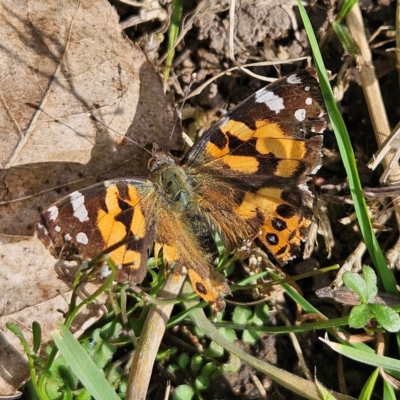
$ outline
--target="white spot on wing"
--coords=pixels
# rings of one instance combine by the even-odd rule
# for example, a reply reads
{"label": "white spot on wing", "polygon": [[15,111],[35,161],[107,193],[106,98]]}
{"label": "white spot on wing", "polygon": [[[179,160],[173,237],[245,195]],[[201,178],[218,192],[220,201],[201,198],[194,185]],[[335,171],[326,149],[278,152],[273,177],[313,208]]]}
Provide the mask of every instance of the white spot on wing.
{"label": "white spot on wing", "polygon": [[81,244],[86,245],[88,242],[89,241],[87,235],[83,232],[79,232],[76,237],[76,241]]}
{"label": "white spot on wing", "polygon": [[61,231],[61,227],[57,225],[58,226],[54,226],[56,227],[54,228],[56,232],[60,232]]}
{"label": "white spot on wing", "polygon": [[310,86],[307,86],[303,89],[307,92],[310,91]]}
{"label": "white spot on wing", "polygon": [[286,108],[285,107],[283,103],[283,99],[271,91],[264,89],[262,89],[257,92],[256,91],[255,98],[257,103],[263,103],[267,105],[271,110],[277,112],[275,113],[279,113],[281,109],[282,110]]}
{"label": "white spot on wing", "polygon": [[318,127],[312,126],[310,130],[312,131],[310,132],[322,134],[325,131],[326,127],[324,126],[320,127],[319,125]]}
{"label": "white spot on wing", "polygon": [[308,105],[311,105],[312,103],[312,98],[307,98],[305,102],[307,106]]}
{"label": "white spot on wing", "polygon": [[71,194],[70,195],[70,199],[73,209],[74,213],[72,214],[81,222],[83,222],[88,219],[88,212],[86,208],[84,203],[85,201],[84,195],[83,195],[78,191],[76,191]]}
{"label": "white spot on wing", "polygon": [[300,78],[295,74],[288,76],[286,80],[287,80],[288,83],[293,84],[300,84],[302,82]]}
{"label": "white spot on wing", "polygon": [[298,109],[294,114],[295,118],[299,121],[300,121],[300,122],[304,120],[306,116],[306,112],[305,109]]}
{"label": "white spot on wing", "polygon": [[68,233],[64,235],[64,241],[68,242],[71,241],[72,238],[70,234],[69,235]]}
{"label": "white spot on wing", "polygon": [[53,221],[55,221],[57,219],[59,212],[59,210],[57,206],[51,206],[47,211],[49,215],[49,219]]}

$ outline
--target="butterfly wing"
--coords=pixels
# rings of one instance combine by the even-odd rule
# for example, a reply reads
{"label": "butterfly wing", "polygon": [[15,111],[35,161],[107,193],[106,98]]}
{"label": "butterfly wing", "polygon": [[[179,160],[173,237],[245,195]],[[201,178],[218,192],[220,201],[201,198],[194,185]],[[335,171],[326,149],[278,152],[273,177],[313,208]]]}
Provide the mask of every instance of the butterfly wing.
{"label": "butterfly wing", "polygon": [[324,116],[325,112],[315,70],[306,69],[280,79],[265,88],[260,90],[236,107],[209,130],[189,152],[181,164],[187,169],[195,191],[200,199],[203,213],[218,229],[227,246],[237,246],[240,241],[258,236],[279,263],[284,264],[298,252],[301,243],[304,239],[313,214],[312,209],[312,197],[305,183],[310,175],[319,168],[321,161],[322,133],[327,125]]}
{"label": "butterfly wing", "polygon": [[111,246],[116,245],[114,250],[109,253],[110,257],[119,268],[118,275],[118,280],[122,281],[141,282],[145,277],[148,250],[152,248],[155,236],[154,227],[154,211],[152,206],[154,197],[154,187],[150,182],[138,179],[119,179],[105,182],[74,192],[55,203],[41,214],[40,218],[36,225],[36,235],[42,241],[55,257],[67,260],[74,260],[83,261],[92,259]]}

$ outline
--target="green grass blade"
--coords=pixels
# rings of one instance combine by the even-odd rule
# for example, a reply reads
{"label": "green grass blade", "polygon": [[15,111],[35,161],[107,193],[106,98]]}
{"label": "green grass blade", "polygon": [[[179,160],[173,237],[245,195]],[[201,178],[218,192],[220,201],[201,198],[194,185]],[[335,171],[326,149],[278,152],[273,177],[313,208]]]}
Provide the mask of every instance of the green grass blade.
{"label": "green grass blade", "polygon": [[164,74],[164,81],[166,82],[169,76],[173,60],[175,53],[174,49],[178,35],[182,16],[182,0],[174,0],[172,6],[171,24],[170,24],[168,32],[168,41],[167,56],[165,61]]}
{"label": "green grass blade", "polygon": [[58,348],[73,371],[77,376],[81,382],[96,400],[120,400],[120,398],[115,392],[113,388],[106,379],[101,371],[77,340],[74,337],[70,331],[62,324],[60,327],[60,332],[53,335],[54,340]]}
{"label": "green grass blade", "polygon": [[373,394],[374,389],[377,381],[379,377],[379,370],[377,367],[370,376],[367,381],[363,387],[359,396],[359,400],[370,399]]}
{"label": "green grass blade", "polygon": [[304,8],[300,1],[298,0],[298,7],[304,23],[313,53],[314,59],[318,73],[322,93],[338,144],[339,148],[348,177],[349,186],[362,235],[385,290],[391,293],[397,293],[396,285],[392,275],[388,269],[383,255],[372,228],[372,225],[367,212],[366,202],[363,196],[362,189],[356,165],[354,154],[346,127],[342,117],[334,100],[333,95],[326,72],[324,64],[310,21]]}
{"label": "green grass blade", "polygon": [[333,350],[340,354],[344,355],[346,357],[365,364],[377,367],[379,367],[395,372],[400,372],[400,360],[380,355],[362,350],[348,345],[344,345],[337,343],[331,342],[327,340],[321,339],[327,345]]}

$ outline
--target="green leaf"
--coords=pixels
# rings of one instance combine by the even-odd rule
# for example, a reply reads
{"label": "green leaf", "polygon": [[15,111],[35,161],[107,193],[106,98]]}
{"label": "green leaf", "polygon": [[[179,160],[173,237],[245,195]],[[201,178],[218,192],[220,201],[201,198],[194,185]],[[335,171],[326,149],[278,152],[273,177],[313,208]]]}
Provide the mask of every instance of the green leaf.
{"label": "green leaf", "polygon": [[16,325],[12,323],[6,323],[6,327],[15,335],[17,336],[17,337],[20,341],[24,349],[25,352],[29,357],[30,353],[30,349],[28,343],[25,338],[20,328]]}
{"label": "green leaf", "polygon": [[195,379],[194,384],[195,386],[199,391],[207,389],[209,385],[209,377],[205,375],[200,375]]}
{"label": "green leaf", "polygon": [[237,324],[246,324],[251,319],[252,315],[252,311],[248,307],[240,306],[236,306],[233,313],[232,317],[232,321]]}
{"label": "green leaf", "polygon": [[212,362],[208,362],[210,363],[205,364],[201,370],[201,375],[210,375],[214,373],[214,372],[218,370],[218,367]]}
{"label": "green leaf", "polygon": [[164,74],[164,82],[167,82],[172,64],[173,59],[175,52],[174,50],[179,31],[182,15],[182,0],[174,0],[172,3],[172,12],[169,29],[168,30],[168,41],[167,56],[165,61]]}
{"label": "green leaf", "polygon": [[33,340],[33,348],[32,352],[35,354],[38,352],[40,347],[42,335],[41,334],[41,328],[40,324],[36,321],[35,320],[32,324]]}
{"label": "green leaf", "polygon": [[179,364],[180,368],[185,369],[189,363],[190,360],[188,355],[185,352],[178,357],[178,366]]}
{"label": "green leaf", "polygon": [[230,354],[230,357],[228,362],[222,365],[221,370],[221,372],[228,373],[235,373],[239,371],[241,367],[241,362],[240,358],[233,354]]}
{"label": "green leaf", "polygon": [[75,397],[75,400],[91,400],[92,397],[91,396],[89,392],[89,391],[86,390],[86,389],[82,391],[79,395]]}
{"label": "green leaf", "polygon": [[358,349],[349,345],[345,345],[332,342],[325,340],[321,338],[320,340],[322,341],[338,353],[356,361],[369,365],[377,367],[381,367],[391,371],[400,372],[400,360],[392,358],[379,355],[373,353]]}
{"label": "green leaf", "polygon": [[68,329],[64,325],[60,325],[60,333],[55,333],[53,336],[55,343],[69,365],[84,386],[96,400],[121,400],[112,387],[108,382],[98,367]]}
{"label": "green leaf", "polygon": [[317,379],[316,381],[316,385],[318,389],[321,396],[321,399],[328,400],[336,400],[335,396],[332,395],[329,390],[327,390]]}
{"label": "green leaf", "polygon": [[188,385],[179,385],[175,390],[172,396],[172,400],[191,400],[193,397],[195,393],[194,389]]}
{"label": "green leaf", "polygon": [[382,399],[385,400],[395,400],[399,397],[397,397],[393,387],[390,384],[387,380],[384,380],[383,383],[384,387],[384,391]]}
{"label": "green leaf", "polygon": [[259,339],[260,335],[259,333],[254,331],[244,330],[242,336],[242,340],[246,343],[251,345],[257,343],[255,342]]}
{"label": "green leaf", "polygon": [[174,373],[180,369],[179,365],[175,364],[171,364],[168,366],[168,370],[173,373]]}
{"label": "green leaf", "polygon": [[370,304],[369,306],[374,314],[377,321],[379,325],[389,332],[396,332],[400,331],[400,317],[398,313],[387,305]]}
{"label": "green leaf", "polygon": [[361,55],[360,48],[351,35],[346,25],[334,21],[332,24],[333,29],[336,35],[340,41],[345,50],[354,58],[360,55]]}
{"label": "green leaf", "polygon": [[[92,337],[94,342],[85,342],[82,346],[85,348],[92,359],[99,368],[102,369],[110,362],[117,349],[116,346],[109,344],[108,340],[112,338],[114,330],[110,331],[110,326],[107,324],[106,326],[100,329],[96,329],[93,333]],[[106,338],[105,340],[102,338]]]}
{"label": "green leaf", "polygon": [[339,23],[345,18],[348,13],[357,1],[358,0],[345,0],[343,3],[339,12],[339,14],[336,20]]}
{"label": "green leaf", "polygon": [[367,381],[363,387],[359,397],[359,399],[370,399],[373,394],[374,388],[378,378],[379,378],[379,370],[378,368],[374,370],[374,371],[370,376]]}
{"label": "green leaf", "polygon": [[361,328],[367,325],[369,321],[373,318],[374,318],[374,314],[370,307],[371,306],[366,304],[362,304],[352,308],[352,309],[349,316],[349,326],[353,328]]}
{"label": "green leaf", "polygon": [[232,329],[223,327],[218,329],[219,333],[227,340],[233,343],[236,339],[237,341],[237,336],[235,331]]}
{"label": "green leaf", "polygon": [[194,354],[192,358],[190,364],[190,368],[195,372],[199,371],[202,368],[203,364],[203,357],[199,354]]}
{"label": "green leaf", "polygon": [[204,352],[204,356],[207,358],[218,358],[223,356],[224,352],[224,348],[220,346],[216,343],[213,341],[212,340],[209,346]]}
{"label": "green leaf", "polygon": [[361,300],[363,303],[367,303],[368,299],[368,295],[367,286],[365,281],[361,276],[356,273],[350,272],[346,272],[343,276],[343,280],[344,284],[354,292],[360,296]]}
{"label": "green leaf", "polygon": [[255,311],[252,318],[251,317],[251,322],[255,325],[259,326],[263,326],[269,322],[269,306],[264,303],[262,304],[257,304],[255,307]]}
{"label": "green leaf", "polygon": [[377,294],[378,292],[377,281],[377,277],[375,272],[371,267],[367,266],[363,266],[363,277],[366,283],[368,302],[372,300]]}

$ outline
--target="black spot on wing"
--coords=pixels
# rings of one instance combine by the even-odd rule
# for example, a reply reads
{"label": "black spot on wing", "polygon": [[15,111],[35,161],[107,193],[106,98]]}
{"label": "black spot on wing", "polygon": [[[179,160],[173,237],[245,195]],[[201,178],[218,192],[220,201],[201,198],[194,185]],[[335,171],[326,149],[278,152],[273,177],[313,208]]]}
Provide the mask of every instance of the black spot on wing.
{"label": "black spot on wing", "polygon": [[266,239],[267,243],[273,246],[278,245],[279,241],[279,239],[277,235],[273,233],[270,232],[266,234]]}
{"label": "black spot on wing", "polygon": [[220,149],[223,149],[228,143],[228,139],[224,133],[219,129],[210,136],[209,141],[210,142],[212,143]]}
{"label": "black spot on wing", "polygon": [[207,291],[203,284],[199,282],[196,282],[196,287],[197,291],[203,295],[206,295],[207,293]]}
{"label": "black spot on wing", "polygon": [[287,227],[287,225],[285,221],[279,218],[276,217],[272,219],[271,223],[275,230],[280,231],[282,231],[286,229]]}
{"label": "black spot on wing", "polygon": [[293,217],[296,213],[296,208],[295,208],[288,204],[279,204],[281,205],[277,206],[276,211],[278,215],[285,219],[289,219]]}

